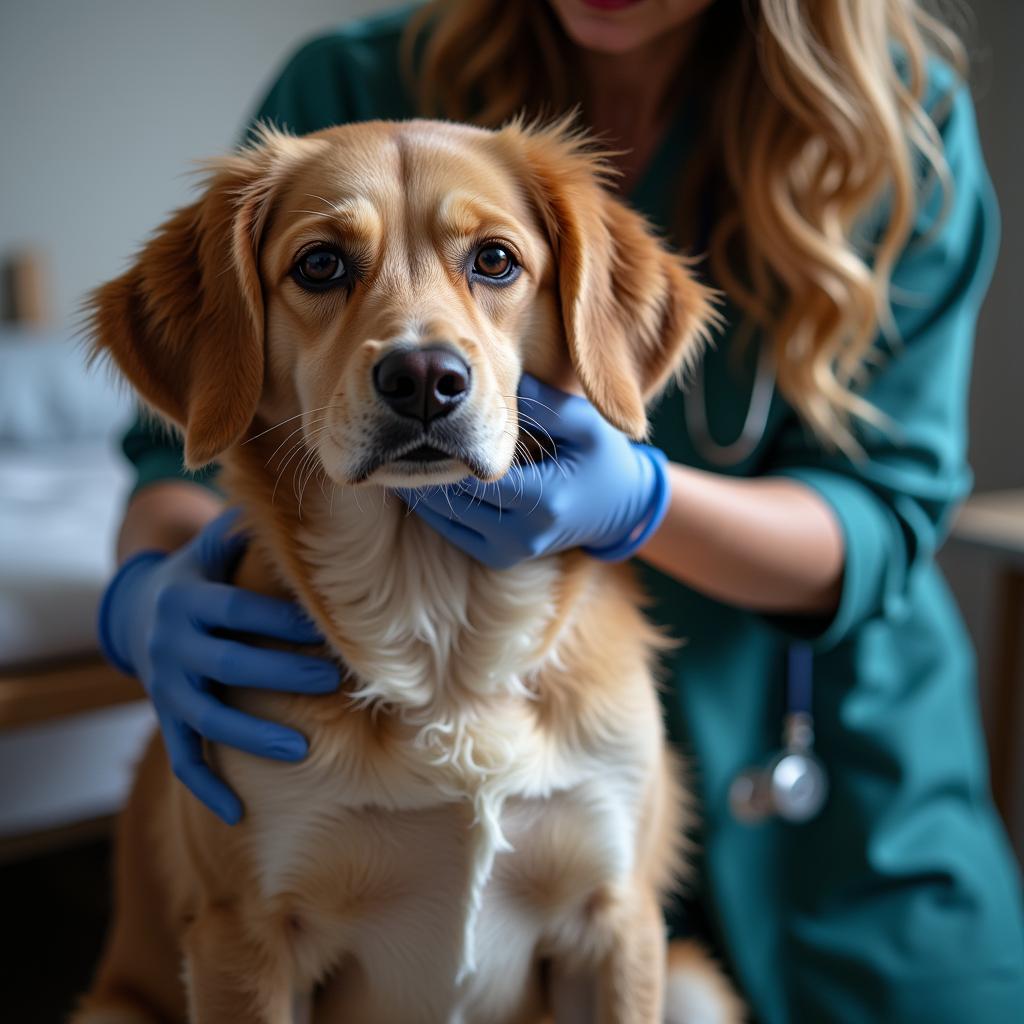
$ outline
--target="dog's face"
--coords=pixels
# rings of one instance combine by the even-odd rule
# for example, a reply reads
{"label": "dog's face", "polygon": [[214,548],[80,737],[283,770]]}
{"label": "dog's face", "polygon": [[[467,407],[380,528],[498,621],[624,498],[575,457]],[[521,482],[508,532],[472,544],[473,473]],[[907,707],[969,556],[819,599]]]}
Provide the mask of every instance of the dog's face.
{"label": "dog's face", "polygon": [[307,440],[315,444],[326,473],[339,483],[413,484],[475,476],[495,480],[508,470],[516,440],[516,388],[531,339],[558,337],[551,301],[552,259],[516,174],[502,164],[491,134],[423,122],[396,130],[392,125],[339,129],[324,137],[324,155],[300,161],[277,198],[260,257],[267,323],[268,383],[261,410],[264,420],[278,422],[300,410],[307,414]]}
{"label": "dog's face", "polygon": [[184,430],[188,465],[207,463],[246,436],[281,425],[282,436],[300,434],[329,477],[339,484],[405,486],[455,481],[471,474],[488,481],[504,476],[513,461],[520,432],[515,393],[523,370],[565,387],[574,377],[604,416],[634,437],[646,431],[645,402],[692,351],[709,314],[708,295],[649,233],[642,220],[601,188],[598,161],[562,128],[490,132],[449,124],[416,122],[351,124],[299,139],[268,132],[256,148],[218,162],[203,198],[165,224],[128,273],[98,291],[94,300],[97,349],[107,349],[146,401]]}

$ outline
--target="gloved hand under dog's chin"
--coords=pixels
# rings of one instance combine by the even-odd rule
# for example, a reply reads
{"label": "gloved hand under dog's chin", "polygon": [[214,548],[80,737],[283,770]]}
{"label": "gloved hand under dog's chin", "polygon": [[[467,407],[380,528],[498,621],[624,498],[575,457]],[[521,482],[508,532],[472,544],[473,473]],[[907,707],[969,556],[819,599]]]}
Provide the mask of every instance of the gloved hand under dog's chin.
{"label": "gloved hand under dog's chin", "polygon": [[586,398],[556,390],[526,374],[519,386],[519,414],[523,425],[551,455],[526,465],[516,465],[499,481],[487,484],[472,478],[458,484],[398,491],[411,510],[456,546],[490,568],[506,569],[526,560],[580,547],[601,560],[616,561],[632,556],[661,524],[669,503],[667,461],[661,450],[634,442],[605,420]]}

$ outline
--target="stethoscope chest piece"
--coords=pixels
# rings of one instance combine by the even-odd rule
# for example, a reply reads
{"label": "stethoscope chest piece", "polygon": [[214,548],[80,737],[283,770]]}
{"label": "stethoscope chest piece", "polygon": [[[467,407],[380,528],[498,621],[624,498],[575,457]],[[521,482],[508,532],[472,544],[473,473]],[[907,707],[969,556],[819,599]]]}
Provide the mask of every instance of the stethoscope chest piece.
{"label": "stethoscope chest piece", "polygon": [[828,779],[823,765],[813,750],[813,721],[811,713],[811,655],[808,648],[801,646],[791,650],[789,659],[788,702],[784,731],[784,748],[763,766],[744,770],[735,777],[729,789],[729,804],[731,813],[736,820],[746,824],[753,824],[775,816],[794,825],[810,821],[820,813],[828,796]]}
{"label": "stethoscope chest piece", "polygon": [[828,788],[827,778],[820,762],[812,752],[790,752],[778,754],[764,768],[744,770],[734,779],[729,792],[729,804],[732,815],[740,822],[752,824],[774,816],[795,824],[810,821],[819,814],[826,800]]}

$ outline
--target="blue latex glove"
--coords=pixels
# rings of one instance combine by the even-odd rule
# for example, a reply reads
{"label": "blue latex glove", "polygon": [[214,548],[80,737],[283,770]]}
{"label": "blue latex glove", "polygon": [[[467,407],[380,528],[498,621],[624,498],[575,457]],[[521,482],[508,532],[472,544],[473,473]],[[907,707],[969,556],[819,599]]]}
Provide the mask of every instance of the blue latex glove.
{"label": "blue latex glove", "polygon": [[211,682],[308,694],[325,694],[339,687],[339,671],[333,663],[319,658],[253,647],[214,635],[213,630],[236,631],[298,644],[323,643],[323,638],[298,605],[250,592],[225,583],[246,545],[246,537],[232,531],[238,513],[230,510],[213,521],[185,547],[171,554],[157,551],[141,552],[125,562],[108,586],[100,607],[99,636],[104,653],[116,667],[140,679],[155,707],[174,774],[212,811],[232,825],[242,817],[242,806],[236,795],[209,769],[203,757],[201,738],[235,747],[256,755],[287,761],[301,760],[309,749],[305,738],[295,730],[242,713],[221,703],[210,691]]}
{"label": "blue latex glove", "polygon": [[579,547],[598,558],[611,561],[629,558],[661,524],[670,500],[665,457],[660,450],[634,442],[606,421],[587,399],[560,392],[525,374],[519,388],[520,420],[549,453],[554,446],[555,456],[513,470],[493,485],[472,479],[446,487],[424,488],[400,492],[416,513],[460,549],[492,568],[507,568],[524,560]]}

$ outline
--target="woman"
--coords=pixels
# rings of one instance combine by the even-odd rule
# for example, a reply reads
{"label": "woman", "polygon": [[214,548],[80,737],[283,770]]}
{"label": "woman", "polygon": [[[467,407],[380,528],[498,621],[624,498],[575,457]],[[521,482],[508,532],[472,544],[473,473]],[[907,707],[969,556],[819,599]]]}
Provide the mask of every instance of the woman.
{"label": "woman", "polygon": [[[997,232],[994,201],[977,142],[970,98],[954,72],[961,52],[954,39],[912,1],[558,0],[518,3],[446,0],[419,15],[397,14],[319,38],[299,52],[273,86],[258,115],[302,133],[347,120],[438,114],[494,125],[519,111],[553,114],[579,103],[584,121],[617,150],[618,187],[681,247],[708,255],[704,273],[724,292],[726,325],[690,392],[669,394],[655,413],[653,439],[670,461],[656,466],[580,399],[562,417],[563,397],[541,388],[528,411],[557,437],[567,472],[532,474],[524,500],[560,504],[556,533],[537,527],[551,516],[499,517],[491,504],[425,495],[415,509],[452,540],[494,566],[576,545],[625,551],[638,527],[664,515],[640,550],[658,618],[687,641],[669,664],[666,716],[675,738],[692,752],[703,813],[702,897],[676,916],[675,927],[704,928],[719,945],[759,1020],[1009,1022],[1024,1007],[1024,943],[1019,884],[989,798],[969,642],[932,556],[970,479],[965,459],[965,403],[974,320],[991,272]],[[289,677],[261,651],[212,636],[217,627],[309,642],[309,628],[294,609],[224,584],[235,555],[215,493],[182,475],[180,449],[139,425],[125,441],[140,476],[120,536],[123,567],[105,594],[100,631],[112,660],[141,678],[155,703],[176,775],[229,822],[243,813],[237,799],[202,761],[200,735],[270,757],[301,759],[306,741],[294,732],[223,707],[208,691],[210,680],[262,683],[320,693],[338,685],[332,666],[294,654]],[[832,785],[824,810],[806,824],[742,823],[729,814],[729,789],[738,772],[779,750],[788,652],[798,640],[814,647],[816,743]],[[667,509],[655,508],[659,482],[668,486]]]}

